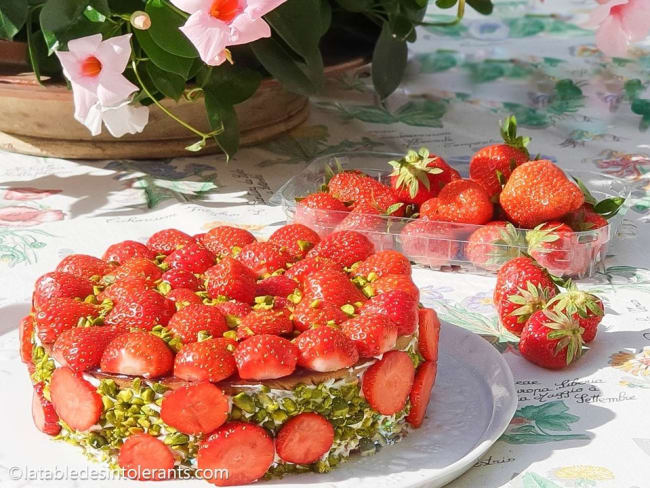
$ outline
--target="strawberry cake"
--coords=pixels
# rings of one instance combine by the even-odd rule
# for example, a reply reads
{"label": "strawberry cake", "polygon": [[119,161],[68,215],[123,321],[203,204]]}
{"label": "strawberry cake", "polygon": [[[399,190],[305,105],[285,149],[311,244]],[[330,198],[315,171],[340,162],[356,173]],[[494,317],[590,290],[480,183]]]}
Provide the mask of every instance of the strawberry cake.
{"label": "strawberry cake", "polygon": [[145,244],[128,240],[110,245],[101,258],[79,254],[67,255],[54,270],[38,278],[34,287],[31,313],[20,322],[20,352],[34,386],[32,412],[36,427],[45,434],[80,447],[90,459],[105,463],[125,477],[143,480],[202,478],[218,486],[246,484],[276,476],[309,471],[327,472],[354,454],[368,455],[403,438],[409,430],[422,424],[435,380],[439,326],[435,311],[419,306],[419,289],[412,283],[410,262],[397,251],[376,251],[365,235],[347,230],[321,236],[300,223],[280,228],[263,242],[244,229],[221,225],[195,237],[171,228],[154,233]]}

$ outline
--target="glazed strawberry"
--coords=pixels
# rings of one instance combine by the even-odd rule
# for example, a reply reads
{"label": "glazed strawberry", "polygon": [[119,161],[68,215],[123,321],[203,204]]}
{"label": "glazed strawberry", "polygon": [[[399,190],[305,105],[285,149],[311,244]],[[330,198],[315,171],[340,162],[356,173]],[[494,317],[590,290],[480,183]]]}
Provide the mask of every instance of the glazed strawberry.
{"label": "glazed strawberry", "polygon": [[583,344],[582,329],[577,322],[563,314],[546,309],[537,311],[527,321],[522,331],[519,346],[519,350],[522,356],[533,363],[548,369],[560,369],[566,367],[581,356]]}
{"label": "glazed strawberry", "polygon": [[423,217],[409,222],[405,225],[400,233],[400,240],[403,253],[411,260],[419,264],[435,267],[445,266],[457,256],[460,246],[458,239],[458,231],[455,225],[431,220]]}
{"label": "glazed strawberry", "polygon": [[388,274],[371,283],[370,287],[372,291],[373,295],[379,295],[383,293],[387,293],[393,290],[400,290],[405,292],[413,297],[419,303],[419,290],[412,280],[410,276],[402,275]]}
{"label": "glazed strawberry", "polygon": [[418,325],[418,301],[410,294],[401,290],[393,290],[375,296],[369,300],[361,307],[360,314],[362,316],[368,314],[378,314],[387,316],[397,327],[397,336],[414,334]]}
{"label": "glazed strawberry", "polygon": [[61,365],[70,367],[73,371],[82,372],[99,367],[103,352],[111,341],[119,335],[126,331],[108,326],[93,326],[91,327],[75,327],[62,332],[57,339],[52,348],[51,355]]}
{"label": "glazed strawberry", "polygon": [[75,276],[69,273],[59,272],[51,272],[45,274],[38,278],[35,284],[33,296],[33,306],[37,308],[44,304],[47,301],[53,298],[78,298],[83,299],[89,295],[93,294],[93,285],[89,280]]}
{"label": "glazed strawberry", "polygon": [[308,257],[290,266],[284,274],[285,277],[301,282],[306,277],[317,271],[327,270],[342,271],[342,266],[331,259],[317,256],[315,257]]}
{"label": "glazed strawberry", "polygon": [[425,360],[418,368],[415,374],[411,391],[409,395],[411,406],[409,413],[406,420],[415,428],[420,427],[424,420],[429,402],[432,390],[434,386],[437,372],[437,363]]}
{"label": "glazed strawberry", "polygon": [[347,275],[339,271],[326,270],[313,273],[305,279],[303,285],[303,300],[307,300],[311,303],[314,300],[322,300],[339,307],[348,304],[352,304],[365,301],[365,297],[348,278]]}
{"label": "glazed strawberry", "polygon": [[256,241],[255,236],[248,231],[240,228],[228,226],[219,226],[208,231],[202,240],[204,246],[218,257],[227,256],[231,256],[235,254],[245,246]]}
{"label": "glazed strawberry", "polygon": [[577,232],[587,231],[599,229],[607,226],[608,222],[606,218],[599,214],[594,210],[592,205],[585,203],[578,209],[572,212],[569,212],[564,218],[564,222],[573,230]]}
{"label": "glazed strawberry", "polygon": [[288,263],[294,260],[289,252],[271,242],[253,242],[243,247],[241,251],[237,256],[236,259],[250,269],[259,277],[270,274],[277,270],[285,268]]}
{"label": "glazed strawberry", "polygon": [[34,387],[32,402],[32,416],[34,423],[38,430],[48,435],[53,436],[57,435],[61,429],[59,422],[59,418],[54,408],[53,404],[44,397],[43,390],[45,386],[43,382],[38,382]]}
{"label": "glazed strawberry", "polygon": [[151,290],[145,290],[135,297],[126,299],[119,301],[107,315],[105,321],[107,325],[118,325],[124,328],[129,328],[133,327],[150,330],[157,325],[161,325],[166,326],[172,316],[176,311],[174,303],[155,291]]}
{"label": "glazed strawberry", "polygon": [[198,244],[190,243],[174,251],[163,261],[172,269],[181,269],[193,273],[202,274],[210,267],[215,264],[215,257],[213,253]]}
{"label": "glazed strawberry", "polygon": [[409,260],[404,255],[397,251],[393,250],[381,250],[371,255],[354,267],[352,274],[356,276],[362,276],[366,278],[372,274],[377,277],[381,277],[387,274],[398,274],[411,275],[411,265]]}
{"label": "glazed strawberry", "polygon": [[258,282],[256,288],[256,296],[271,296],[286,297],[294,292],[299,286],[296,281],[283,275],[278,275],[276,276],[270,276]]}
{"label": "glazed strawberry", "polygon": [[397,161],[388,162],[394,169],[390,176],[391,184],[397,196],[401,201],[419,206],[425,201],[438,195],[441,189],[449,182],[460,178],[460,174],[452,168],[440,157],[434,154],[430,154],[427,148],[422,148],[417,152],[410,150],[405,157]]}
{"label": "glazed strawberry", "polygon": [[249,336],[254,335],[266,334],[283,335],[290,334],[293,330],[293,324],[290,318],[290,312],[285,308],[283,309],[265,309],[253,310],[242,319],[240,324],[237,329],[237,337],[243,339]]}
{"label": "glazed strawberry", "polygon": [[174,251],[179,248],[194,242],[193,238],[187,234],[176,229],[164,229],[153,234],[148,240],[146,245],[151,250],[157,254],[169,255]]}
{"label": "glazed strawberry", "polygon": [[514,115],[506,119],[501,129],[501,133],[504,143],[491,145],[482,148],[473,155],[470,161],[469,172],[470,178],[481,184],[487,191],[490,197],[496,197],[501,191],[502,186],[508,180],[513,170],[520,165],[530,160],[530,156],[526,147],[531,139],[527,137],[517,136],[517,130],[516,119]]}
{"label": "glazed strawberry", "polygon": [[331,259],[343,266],[348,267],[357,262],[365,259],[369,256],[374,253],[374,246],[367,237],[360,233],[352,231],[339,231],[331,234],[322,240],[308,253],[307,257],[315,257],[317,256]]}
{"label": "glazed strawberry", "polygon": [[488,193],[479,183],[468,179],[459,179],[451,182],[442,189],[436,198],[425,201],[420,208],[420,216],[433,220],[480,225],[486,223],[492,219],[494,209]]}
{"label": "glazed strawberry", "polygon": [[206,284],[206,289],[210,297],[215,298],[222,296],[249,304],[254,302],[256,282],[255,276],[252,271],[238,261],[230,257],[223,257],[220,262],[206,271],[205,275],[207,279]]}
{"label": "glazed strawberry", "polygon": [[362,377],[362,390],[366,400],[374,410],[383,415],[392,415],[402,410],[405,406],[414,380],[415,368],[408,354],[401,351],[389,351],[378,361],[369,367]]}
{"label": "glazed strawberry", "polygon": [[100,277],[109,272],[113,267],[107,262],[93,256],[81,254],[73,254],[65,257],[57,266],[56,271],[61,272],[66,272],[82,278],[89,279],[92,277]]}
{"label": "glazed strawberry", "polygon": [[[205,475],[204,479],[213,484],[219,486],[241,485],[254,482],[263,476],[274,461],[275,451],[273,439],[264,428],[248,422],[229,422],[216,430],[200,445],[197,455],[197,466]],[[217,475],[227,469],[228,477]]]}
{"label": "glazed strawberry", "polygon": [[184,288],[177,288],[172,290],[164,296],[175,304],[176,310],[179,310],[186,306],[193,304],[203,304],[202,300],[193,290]]}
{"label": "glazed strawberry", "polygon": [[82,319],[87,318],[96,318],[99,313],[98,307],[92,304],[78,301],[70,298],[54,298],[44,303],[37,311],[35,317],[36,333],[41,342],[45,344],[52,344],[63,331],[77,326]]}
{"label": "glazed strawberry", "polygon": [[173,353],[162,339],[147,332],[141,331],[135,331],[122,334],[112,340],[105,349],[101,358],[100,367],[102,372],[155,378],[171,373],[174,359]]}
{"label": "glazed strawberry", "polygon": [[262,334],[252,336],[239,343],[234,354],[240,378],[259,380],[279,378],[289,375],[295,370],[298,357],[298,348],[288,340],[275,335]]}
{"label": "glazed strawberry", "polygon": [[221,389],[207,382],[183,386],[167,393],[163,399],[160,410],[160,417],[168,425],[185,434],[192,435],[208,434],[224,424],[227,419],[229,411],[228,397],[223,393]]}
{"label": "glazed strawberry", "polygon": [[152,261],[145,258],[136,257],[128,260],[116,268],[112,270],[109,274],[104,276],[102,281],[106,283],[112,283],[125,280],[138,279],[145,279],[152,283],[158,280],[162,277],[162,270]]}
{"label": "glazed strawberry", "polygon": [[215,306],[217,308],[227,317],[235,318],[239,320],[243,319],[247,315],[252,311],[252,307],[246,303],[235,301],[228,301],[226,302],[217,303]]}
{"label": "glazed strawberry", "polygon": [[322,326],[317,328],[307,330],[301,333],[294,342],[299,349],[298,365],[311,370],[322,372],[334,371],[354,365],[360,357],[354,342],[339,330],[328,326]]}
{"label": "glazed strawberry", "polygon": [[200,287],[200,281],[193,273],[184,269],[177,268],[173,268],[163,273],[161,278],[163,282],[169,283],[172,289],[181,288],[186,288],[196,292]]}
{"label": "glazed strawberry", "polygon": [[33,316],[29,315],[21,319],[19,326],[19,332],[20,354],[22,362],[28,364],[33,364],[32,355],[33,343],[34,321]]}
{"label": "glazed strawberry", "polygon": [[374,313],[368,313],[348,320],[341,325],[341,330],[355,345],[361,358],[377,356],[394,348],[397,337],[397,327],[387,316]]}
{"label": "glazed strawberry", "polygon": [[174,334],[178,335],[185,344],[198,341],[197,337],[199,332],[204,331],[214,337],[220,337],[225,332],[229,330],[224,316],[218,308],[202,304],[191,304],[176,312],[171,318],[168,323],[168,327]]}
{"label": "glazed strawberry", "polygon": [[294,256],[300,258],[304,258],[309,250],[320,241],[320,237],[315,231],[304,225],[297,223],[286,225],[278,229],[269,237],[269,241],[285,249]]}
{"label": "glazed strawberry", "polygon": [[440,329],[440,322],[436,313],[433,309],[427,308],[423,308],[419,310],[419,318],[418,351],[423,358],[428,361],[436,362],[438,357],[438,349]]}
{"label": "glazed strawberry", "polygon": [[319,232],[320,237],[327,235],[331,229],[335,227],[345,218],[349,211],[345,204],[328,193],[322,192],[313,193],[301,199],[297,202],[296,209],[295,221],[310,227]]}
{"label": "glazed strawberry", "polygon": [[296,329],[300,331],[304,331],[315,326],[324,326],[328,324],[338,325],[346,321],[349,317],[341,310],[340,306],[331,303],[320,299],[311,300],[307,299],[303,299],[296,306],[293,312],[293,321]]}
{"label": "glazed strawberry", "polygon": [[73,429],[80,431],[86,431],[99,421],[103,408],[101,396],[93,385],[84,379],[80,373],[76,373],[69,367],[59,367],[53,372],[49,386],[51,401],[58,417]]}
{"label": "glazed strawberry", "polygon": [[515,169],[500,195],[500,203],[512,222],[519,226],[526,228],[532,228],[544,222],[560,219],[567,214],[580,208],[584,202],[584,195],[577,185],[570,181],[559,167],[547,160],[538,160],[525,163]]}
{"label": "glazed strawberry", "polygon": [[585,259],[579,251],[578,237],[569,226],[557,221],[553,221],[538,226],[526,233],[526,240],[528,244],[528,254],[532,257],[542,266],[546,268],[552,273],[559,276],[572,274],[583,268]]}
{"label": "glazed strawberry", "polygon": [[279,431],[276,438],[276,450],[279,457],[286,462],[300,464],[311,464],[319,459],[330,450],[334,440],[334,429],[331,423],[320,414],[312,412],[303,412],[288,420]]}
{"label": "glazed strawberry", "polygon": [[125,279],[106,287],[97,297],[101,301],[108,299],[115,303],[122,301],[136,298],[143,294],[146,290],[151,290],[153,283],[145,278],[134,278],[130,279]]}
{"label": "glazed strawberry", "polygon": [[139,242],[131,240],[126,240],[109,246],[103,255],[102,259],[107,262],[114,262],[118,264],[122,264],[132,258],[139,257],[151,260],[155,259],[156,253],[143,244]]}
{"label": "glazed strawberry", "polygon": [[564,292],[557,295],[547,303],[547,308],[557,313],[562,313],[577,321],[578,325],[584,329],[582,335],[584,342],[591,342],[596,336],[598,324],[601,322],[604,315],[604,306],[602,300],[598,297],[594,295],[580,290],[573,284]]}
{"label": "glazed strawberry", "polygon": [[504,264],[511,259],[520,256],[522,250],[526,250],[526,243],[522,234],[509,223],[504,221],[492,221],[478,228],[470,235],[464,250],[466,258],[473,264],[478,267],[492,271],[496,271]]}
{"label": "glazed strawberry", "polygon": [[163,442],[159,439],[147,433],[138,433],[128,437],[121,446],[117,462],[122,469],[125,477],[135,479],[142,481],[158,481],[171,478],[175,463],[174,455],[171,449]]}
{"label": "glazed strawberry", "polygon": [[235,347],[233,341],[223,338],[213,338],[198,342],[194,342],[183,346],[176,356],[174,363],[174,376],[187,381],[203,381],[218,382],[231,376],[236,370],[236,366],[232,351]]}

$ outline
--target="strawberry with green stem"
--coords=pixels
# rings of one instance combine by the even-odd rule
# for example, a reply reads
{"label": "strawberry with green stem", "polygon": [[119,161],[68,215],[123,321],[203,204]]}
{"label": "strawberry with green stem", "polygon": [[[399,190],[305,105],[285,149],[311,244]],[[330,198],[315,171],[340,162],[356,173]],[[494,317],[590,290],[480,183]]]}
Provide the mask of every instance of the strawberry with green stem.
{"label": "strawberry with green stem", "polygon": [[539,225],[526,233],[526,239],[528,246],[528,253],[541,265],[548,269],[551,273],[561,276],[569,275],[580,272],[587,263],[589,256],[585,256],[576,235],[570,227],[560,221],[552,221]]}
{"label": "strawberry with green stem", "polygon": [[595,337],[597,332],[597,328],[604,315],[604,306],[602,300],[595,295],[578,289],[576,285],[569,280],[566,285],[566,291],[559,294],[552,298],[547,304],[547,308],[555,312],[567,315],[577,322],[584,330],[582,335],[584,342],[591,342]]}
{"label": "strawberry with green stem", "polygon": [[524,237],[513,225],[505,221],[492,221],[480,227],[471,234],[464,249],[465,255],[475,266],[492,271],[496,271],[506,262],[513,258],[517,257],[521,254],[521,250],[526,248]]}

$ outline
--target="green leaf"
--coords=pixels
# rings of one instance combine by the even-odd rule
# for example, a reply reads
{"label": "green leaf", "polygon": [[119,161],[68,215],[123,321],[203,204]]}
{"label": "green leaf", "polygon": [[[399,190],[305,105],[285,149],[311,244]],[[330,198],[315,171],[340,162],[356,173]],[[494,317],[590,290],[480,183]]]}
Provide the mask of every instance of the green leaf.
{"label": "green leaf", "polygon": [[105,16],[110,16],[112,12],[108,2],[108,0],[91,0],[90,2],[90,6]]}
{"label": "green leaf", "polygon": [[148,0],[145,10],[149,15],[151,20],[151,26],[148,31],[156,44],[164,50],[169,52],[177,56],[188,58],[194,58],[198,57],[198,53],[196,49],[185,35],[178,29],[187,21],[184,17],[172,9],[167,3],[162,0]]}
{"label": "green leaf", "polygon": [[421,101],[412,101],[405,104],[398,109],[394,114],[401,122],[411,126],[432,127],[442,127],[442,118],[446,112],[448,106],[444,102],[436,100],[425,100]]}
{"label": "green leaf", "polygon": [[625,199],[621,197],[613,197],[601,201],[597,203],[594,207],[595,211],[606,219],[609,219],[615,216],[619,211],[621,207],[624,203]]}
{"label": "green leaf", "polygon": [[436,6],[442,9],[446,9],[454,7],[457,4],[458,0],[436,0]]}
{"label": "green leaf", "polygon": [[224,102],[218,98],[219,97],[210,90],[205,92],[205,104],[209,122],[213,130],[218,130],[223,128],[223,132],[214,136],[217,143],[226,154],[228,160],[238,150],[239,142],[239,128],[237,115],[232,105]]}
{"label": "green leaf", "polygon": [[134,32],[136,39],[146,54],[155,65],[164,71],[175,73],[181,76],[186,80],[188,76],[193,63],[193,59],[176,56],[160,48],[153,40],[148,31],[135,29]]}
{"label": "green leaf", "polygon": [[320,38],[329,30],[331,26],[332,16],[332,8],[329,0],[321,0],[320,4],[320,8],[321,12],[320,13],[321,25]]}
{"label": "green leaf", "polygon": [[185,79],[179,75],[162,70],[151,62],[146,62],[145,67],[151,81],[156,89],[166,96],[175,100],[178,100],[182,94],[185,88]]}
{"label": "green leaf", "polygon": [[342,8],[351,12],[364,12],[370,10],[373,6],[375,2],[374,0],[335,0]]}
{"label": "green leaf", "polygon": [[261,77],[260,73],[254,70],[236,65],[233,66],[226,64],[212,68],[209,82],[205,84],[204,89],[212,91],[219,99],[228,104],[233,105],[243,102],[252,96],[258,88],[261,81]]}
{"label": "green leaf", "polygon": [[402,40],[407,40],[412,43],[411,37],[415,36],[415,28],[412,21],[404,15],[398,14],[392,18],[390,24],[392,33],[398,38]]}
{"label": "green leaf", "polygon": [[394,37],[389,24],[386,21],[383,25],[381,33],[376,43],[372,60],[372,77],[375,88],[381,99],[385,99],[389,95],[399,86],[406,68],[407,60],[407,50],[406,41]]}
{"label": "green leaf", "polygon": [[89,20],[96,23],[101,23],[106,21],[106,16],[96,9],[90,6],[88,6],[84,12],[84,16]]}
{"label": "green leaf", "polygon": [[21,29],[27,20],[28,10],[28,6],[26,0],[0,0],[0,38],[2,38],[11,40]]}
{"label": "green leaf", "polygon": [[475,10],[480,13],[484,15],[490,15],[493,10],[493,5],[491,0],[467,0],[467,3]]}
{"label": "green leaf", "polygon": [[84,14],[84,12],[90,1],[91,0],[48,0],[44,5],[40,14],[40,23],[43,30],[50,31],[58,35],[63,34],[74,26]]}
{"label": "green leaf", "polygon": [[572,177],[583,194],[584,196],[585,202],[592,205],[596,205],[597,201],[581,180],[577,178],[572,176]]}
{"label": "green leaf", "polygon": [[532,472],[527,472],[522,478],[523,488],[562,488],[552,481],[537,474]]}

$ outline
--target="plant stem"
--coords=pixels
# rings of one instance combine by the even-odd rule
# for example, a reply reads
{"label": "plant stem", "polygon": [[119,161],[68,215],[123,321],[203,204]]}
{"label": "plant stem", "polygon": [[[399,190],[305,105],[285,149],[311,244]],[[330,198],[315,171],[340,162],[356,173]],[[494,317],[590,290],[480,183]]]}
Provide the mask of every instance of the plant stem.
{"label": "plant stem", "polygon": [[458,5],[457,15],[455,19],[451,21],[447,22],[419,22],[418,25],[424,26],[437,27],[454,26],[460,23],[464,16],[465,8],[465,0],[459,0]]}

